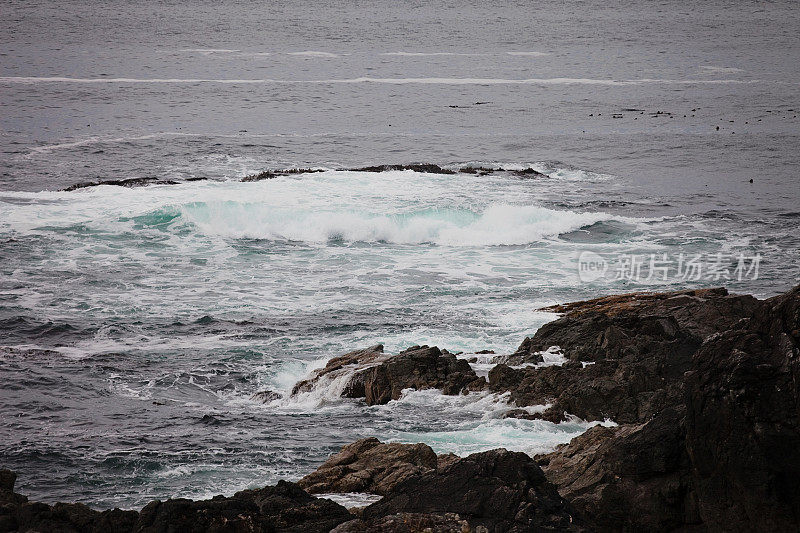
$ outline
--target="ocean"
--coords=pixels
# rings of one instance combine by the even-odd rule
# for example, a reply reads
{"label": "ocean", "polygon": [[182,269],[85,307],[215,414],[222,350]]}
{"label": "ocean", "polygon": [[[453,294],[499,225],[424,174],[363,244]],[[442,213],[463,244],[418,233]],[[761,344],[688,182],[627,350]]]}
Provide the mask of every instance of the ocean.
{"label": "ocean", "polygon": [[[367,435],[398,442],[428,442],[436,451],[463,454],[500,447],[536,454],[550,450],[596,423],[575,419],[561,424],[504,418],[508,397],[480,393],[451,397],[432,391],[412,391],[382,407],[339,398],[335,385],[289,398],[292,385],[336,355],[382,342],[390,353],[425,343],[470,357],[483,349],[506,355],[553,316],[543,306],[616,293],[718,286],[767,298],[800,282],[800,10],[795,2],[708,1],[376,2],[38,2],[6,0],[0,18],[0,466],[19,472],[18,490],[38,501],[81,501],[98,508],[136,508],[155,498],[211,496],[302,477],[345,444]],[[63,191],[77,183],[147,177],[150,185],[131,188],[107,185]],[[359,167],[412,163],[439,165],[447,173],[394,169],[372,172]],[[309,168],[259,181],[241,181],[254,173]],[[267,389],[285,396],[265,404],[250,397]],[[482,355],[473,366],[487,373],[491,357]],[[546,364],[560,363],[555,351]]]}

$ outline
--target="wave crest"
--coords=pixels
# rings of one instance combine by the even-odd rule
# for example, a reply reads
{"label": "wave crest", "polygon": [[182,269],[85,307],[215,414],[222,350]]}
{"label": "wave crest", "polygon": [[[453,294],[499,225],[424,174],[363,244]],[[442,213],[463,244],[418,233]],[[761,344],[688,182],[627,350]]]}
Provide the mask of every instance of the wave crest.
{"label": "wave crest", "polygon": [[379,214],[349,210],[311,210],[276,208],[261,203],[219,202],[201,202],[184,205],[181,214],[206,234],[235,238],[248,238],[322,243],[330,241],[407,244],[426,244],[446,246],[491,246],[532,244],[608,220],[628,221],[605,213],[581,213],[548,209],[543,207],[500,204],[491,205],[480,213],[465,209],[427,209],[397,214]]}

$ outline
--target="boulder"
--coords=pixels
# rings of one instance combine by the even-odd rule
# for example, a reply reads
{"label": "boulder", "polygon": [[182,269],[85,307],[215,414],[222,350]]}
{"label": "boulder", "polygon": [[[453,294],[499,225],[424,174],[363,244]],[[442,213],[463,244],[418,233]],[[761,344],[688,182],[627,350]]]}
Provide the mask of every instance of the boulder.
{"label": "boulder", "polygon": [[420,390],[433,388],[441,390],[446,395],[456,395],[467,390],[480,390],[486,382],[477,376],[467,361],[458,358],[452,354],[444,354],[436,347],[414,346],[378,364],[356,374],[354,382],[363,383],[367,405],[383,404],[399,399],[403,390],[409,388]]}
{"label": "boulder", "polygon": [[420,444],[382,443],[374,437],[360,440],[345,446],[315,471],[300,480],[297,484],[310,493],[349,492],[363,492],[386,495],[398,484],[415,475],[437,470],[438,457],[428,445]]}
{"label": "boulder", "polygon": [[277,392],[269,390],[263,390],[265,391],[260,391],[252,395],[250,399],[254,401],[257,401],[265,404],[282,398],[281,394]]}
{"label": "boulder", "polygon": [[414,346],[395,355],[384,354],[382,345],[348,353],[330,360],[325,367],[314,372],[311,377],[295,384],[292,395],[310,391],[315,387],[328,386],[336,382],[341,388],[341,397],[364,398],[368,405],[384,404],[399,399],[403,390],[409,388],[420,390],[433,388],[441,390],[444,394],[455,395],[472,390],[482,390],[486,384],[485,379],[477,376],[468,363],[452,354],[430,346]]}
{"label": "boulder", "polygon": [[[305,392],[309,392],[323,380],[330,381],[348,374],[353,374],[358,367],[365,367],[373,363],[379,359],[385,359],[384,352],[384,346],[379,344],[365,349],[352,351],[340,356],[335,357],[328,361],[324,368],[315,370],[310,377],[297,383],[293,388],[291,394],[294,395]],[[360,390],[348,390],[344,392],[349,397],[363,397],[363,392],[359,396]]]}
{"label": "boulder", "polygon": [[560,497],[555,487],[545,477],[538,465],[527,454],[500,449],[471,455],[453,462],[441,469],[412,476],[397,485],[381,500],[365,508],[361,518],[368,523],[402,513],[437,515],[452,513],[467,521],[471,528],[485,527],[489,531],[541,531],[545,530],[578,531],[583,529],[583,523],[569,503]]}

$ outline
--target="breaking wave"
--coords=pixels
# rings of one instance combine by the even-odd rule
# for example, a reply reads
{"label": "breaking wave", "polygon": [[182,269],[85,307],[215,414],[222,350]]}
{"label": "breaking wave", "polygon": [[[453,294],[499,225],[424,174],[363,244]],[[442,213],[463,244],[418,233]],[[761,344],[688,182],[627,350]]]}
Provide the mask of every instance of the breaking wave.
{"label": "breaking wave", "polygon": [[479,212],[463,209],[432,208],[396,214],[379,214],[349,210],[308,210],[293,208],[277,208],[263,204],[223,201],[190,203],[182,207],[182,215],[197,226],[205,234],[227,237],[324,243],[329,241],[407,244],[427,244],[449,246],[482,246],[525,245],[556,237],[562,234],[588,227],[599,222],[625,219],[604,213],[583,213],[555,210],[537,206],[494,204]]}

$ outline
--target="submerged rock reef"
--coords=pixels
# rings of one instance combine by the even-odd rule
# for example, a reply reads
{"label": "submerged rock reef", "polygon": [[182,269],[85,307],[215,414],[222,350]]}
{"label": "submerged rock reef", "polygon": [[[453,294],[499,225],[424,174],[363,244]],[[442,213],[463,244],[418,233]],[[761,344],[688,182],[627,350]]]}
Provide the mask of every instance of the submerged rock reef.
{"label": "submerged rock reef", "polygon": [[[129,532],[208,531],[464,532],[587,531],[800,531],[800,348],[800,286],[786,293],[763,301],[714,289],[620,295],[553,307],[562,317],[542,327],[511,355],[498,355],[487,380],[476,375],[467,361],[436,347],[416,346],[395,355],[385,354],[381,345],[339,356],[293,388],[292,395],[304,394],[324,385],[343,397],[363,399],[370,406],[398,399],[404,389],[438,389],[452,395],[486,391],[509,394],[517,407],[550,404],[544,411],[513,409],[507,415],[559,422],[572,415],[588,421],[614,420],[616,426],[595,426],[550,453],[534,457],[501,449],[461,457],[437,454],[425,444],[383,443],[373,437],[350,444],[301,480],[205,501],[173,500],[152,502],[140,511],[97,511],[80,504],[37,504],[14,492],[15,474],[0,470],[0,531],[98,531]],[[379,501],[352,511],[319,495],[334,492],[365,492],[383,496]],[[542,351],[558,345],[566,361],[561,365],[541,366]]]}

